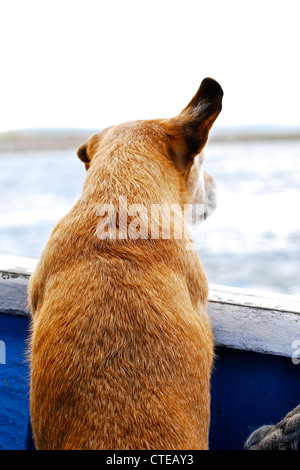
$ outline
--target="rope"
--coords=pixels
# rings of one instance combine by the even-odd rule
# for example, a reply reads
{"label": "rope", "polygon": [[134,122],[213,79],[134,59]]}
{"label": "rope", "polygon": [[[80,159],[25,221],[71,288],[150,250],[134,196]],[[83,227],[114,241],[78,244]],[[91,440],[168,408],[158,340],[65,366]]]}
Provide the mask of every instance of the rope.
{"label": "rope", "polygon": [[245,450],[300,450],[300,405],[299,405],[286,415],[280,422],[275,425],[266,425],[259,428],[250,435],[245,444]]}

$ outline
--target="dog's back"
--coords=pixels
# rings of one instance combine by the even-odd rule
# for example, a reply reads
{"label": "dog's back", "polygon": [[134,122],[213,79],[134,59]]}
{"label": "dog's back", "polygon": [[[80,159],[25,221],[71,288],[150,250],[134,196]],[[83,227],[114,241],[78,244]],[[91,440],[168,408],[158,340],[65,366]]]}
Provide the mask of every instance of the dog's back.
{"label": "dog's back", "polygon": [[[173,121],[151,121],[130,123],[109,129],[94,137],[77,151],[88,170],[81,198],[69,213],[55,227],[29,285],[29,300],[33,317],[31,345],[31,417],[35,443],[38,449],[205,449],[208,445],[210,395],[209,386],[213,349],[212,338],[206,308],[208,286],[205,275],[195,252],[185,249],[190,237],[185,230],[181,237],[176,236],[176,220],[183,223],[182,214],[177,210],[169,238],[153,237],[149,215],[154,205],[182,205],[188,201],[187,180],[195,156],[205,144],[209,130],[221,107],[221,89],[214,81],[203,82],[199,98],[214,103],[202,116],[201,142],[193,151],[187,150],[192,157],[184,169],[183,155],[186,144],[186,134],[180,141],[180,133]],[[137,228],[132,210],[134,203],[143,212]],[[182,121],[188,107],[178,118]],[[129,215],[126,221],[122,218],[126,211]],[[160,213],[159,224],[165,221]]]}

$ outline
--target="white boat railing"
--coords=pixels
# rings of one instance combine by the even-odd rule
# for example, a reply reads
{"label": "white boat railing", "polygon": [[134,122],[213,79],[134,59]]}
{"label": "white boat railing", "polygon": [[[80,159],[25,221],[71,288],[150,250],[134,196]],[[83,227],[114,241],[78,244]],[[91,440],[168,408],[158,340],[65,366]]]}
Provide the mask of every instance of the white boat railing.
{"label": "white boat railing", "polygon": [[[300,298],[296,296],[261,292],[231,287],[210,284],[208,312],[211,317],[215,344],[219,346],[268,354],[290,357],[295,365],[300,363]],[[30,312],[27,303],[27,288],[29,277],[38,261],[37,259],[28,258],[6,255],[0,255],[0,314],[30,316]]]}

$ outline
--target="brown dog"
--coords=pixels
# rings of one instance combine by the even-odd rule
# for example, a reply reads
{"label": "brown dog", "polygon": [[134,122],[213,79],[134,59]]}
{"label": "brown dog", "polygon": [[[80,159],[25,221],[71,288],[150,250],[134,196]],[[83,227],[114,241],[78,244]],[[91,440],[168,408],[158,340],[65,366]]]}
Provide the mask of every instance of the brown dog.
{"label": "brown dog", "polygon": [[[81,197],[70,212],[56,225],[29,284],[29,299],[32,315],[31,360],[31,418],[36,449],[155,449],[159,450],[204,449],[208,447],[210,408],[210,376],[213,354],[212,334],[206,310],[208,286],[204,271],[194,250],[186,249],[190,237],[187,230],[179,237],[177,228],[183,223],[182,207],[190,201],[204,204],[203,218],[214,209],[214,183],[211,177],[203,172],[201,151],[207,141],[209,130],[220,112],[223,92],[218,83],[208,78],[202,82],[197,93],[181,114],[169,120],[136,121],[109,128],[94,136],[77,151],[88,169]],[[160,206],[175,207],[170,237],[163,237],[157,229],[167,221],[165,214],[151,210]],[[138,224],[135,217],[138,206]]]}

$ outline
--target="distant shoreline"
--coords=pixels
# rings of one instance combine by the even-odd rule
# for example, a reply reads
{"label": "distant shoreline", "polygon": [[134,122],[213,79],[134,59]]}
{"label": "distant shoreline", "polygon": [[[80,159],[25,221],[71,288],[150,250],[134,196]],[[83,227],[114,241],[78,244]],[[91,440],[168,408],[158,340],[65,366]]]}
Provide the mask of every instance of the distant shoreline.
{"label": "distant shoreline", "polygon": [[[100,130],[92,129],[25,129],[0,133],[0,153],[24,151],[27,152],[31,151],[56,149],[61,150],[73,149],[75,150],[93,134]],[[272,140],[300,140],[300,127],[268,126],[258,126],[224,127],[217,127],[212,130],[210,137],[210,142],[243,141]]]}
{"label": "distant shoreline", "polygon": [[94,133],[97,131],[93,130],[83,129],[76,130],[60,129],[40,130],[36,130],[28,130],[12,131],[0,133],[0,153],[23,151],[51,150],[55,149],[60,150],[74,149],[75,150],[83,143]]}

